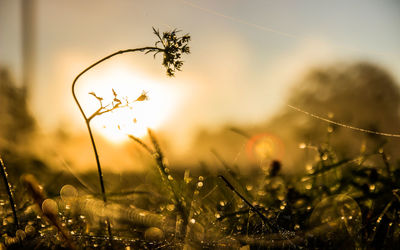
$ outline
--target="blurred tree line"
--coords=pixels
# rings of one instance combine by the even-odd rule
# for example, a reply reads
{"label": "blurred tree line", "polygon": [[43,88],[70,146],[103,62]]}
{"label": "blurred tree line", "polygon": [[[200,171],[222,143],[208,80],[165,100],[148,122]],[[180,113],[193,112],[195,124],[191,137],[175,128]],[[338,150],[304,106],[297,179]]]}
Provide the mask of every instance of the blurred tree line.
{"label": "blurred tree line", "polygon": [[[400,118],[399,114],[400,100],[399,86],[386,70],[374,64],[365,62],[321,65],[309,70],[292,88],[286,103],[322,117],[360,128],[389,133],[400,133]],[[200,160],[204,157],[210,158],[210,148],[216,149],[227,161],[235,162],[239,165],[248,165],[249,160],[245,150],[246,140],[255,135],[265,133],[277,138],[283,146],[284,152],[281,160],[284,164],[284,169],[294,172],[303,171],[307,160],[313,159],[316,154],[299,148],[299,144],[303,143],[310,146],[330,148],[335,151],[339,159],[356,157],[362,153],[371,153],[383,148],[393,161],[399,158],[396,153],[399,148],[396,144],[398,139],[363,133],[329,124],[294,110],[285,105],[273,118],[263,123],[254,126],[242,125],[235,128],[245,133],[248,138],[232,133],[232,129],[228,126],[216,132],[202,131],[198,136],[194,144],[194,153],[198,155]],[[270,147],[279,147],[279,145],[271,145],[265,149],[265,158],[273,159],[279,156],[276,149],[273,153]],[[261,162],[253,162],[258,165]],[[242,153],[238,154],[241,149]]]}
{"label": "blurred tree line", "polygon": [[2,142],[0,145],[1,150],[6,145],[13,143],[17,143],[22,140],[31,133],[32,133],[35,127],[35,122],[32,116],[29,112],[26,95],[26,91],[24,87],[18,88],[13,80],[9,71],[4,68],[0,68],[0,139]]}
{"label": "blurred tree line", "polygon": [[[7,68],[0,67],[0,154],[6,165],[9,175],[10,180],[14,185],[18,184],[20,175],[29,172],[31,173],[47,171],[48,169],[44,161],[40,159],[34,151],[32,141],[36,140],[34,136],[36,131],[36,123],[34,118],[30,112],[27,100],[27,92],[25,87],[18,87],[10,72]],[[0,185],[0,189],[3,189],[3,185]]]}

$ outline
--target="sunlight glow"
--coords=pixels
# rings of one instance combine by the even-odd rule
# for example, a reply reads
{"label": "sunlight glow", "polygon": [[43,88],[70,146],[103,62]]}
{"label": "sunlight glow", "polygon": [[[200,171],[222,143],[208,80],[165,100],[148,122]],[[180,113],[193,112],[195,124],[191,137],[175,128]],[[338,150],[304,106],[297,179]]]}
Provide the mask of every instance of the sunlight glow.
{"label": "sunlight glow", "polygon": [[[93,92],[98,96],[104,98],[103,103],[104,106],[110,103],[114,97],[112,91],[113,88],[120,99],[127,97],[129,101],[133,103],[128,108],[120,108],[108,113],[97,116],[90,122],[95,131],[113,143],[121,143],[128,140],[128,133],[138,137],[144,137],[147,133],[147,128],[155,129],[160,127],[174,111],[179,103],[179,98],[180,94],[178,89],[167,83],[158,82],[148,76],[142,75],[132,70],[128,67],[118,65],[118,67],[113,67],[91,75],[82,80],[82,86],[79,90],[80,99],[88,117],[96,111],[100,106],[98,100],[87,93]],[[144,101],[133,102],[144,92],[143,91],[147,92],[148,100]]]}

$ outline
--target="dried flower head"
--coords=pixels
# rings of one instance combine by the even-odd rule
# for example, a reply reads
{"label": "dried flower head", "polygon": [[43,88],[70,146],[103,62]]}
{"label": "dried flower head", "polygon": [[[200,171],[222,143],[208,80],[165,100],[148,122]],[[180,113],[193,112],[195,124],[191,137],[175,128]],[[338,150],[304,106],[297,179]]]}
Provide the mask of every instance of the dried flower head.
{"label": "dried flower head", "polygon": [[[160,39],[155,44],[156,48],[159,43],[163,46],[163,65],[167,70],[167,76],[174,76],[176,70],[180,71],[183,64],[183,60],[180,60],[182,55],[191,53],[188,44],[191,38],[188,34],[181,36],[176,35],[181,31],[175,29],[171,31],[167,32],[163,32],[161,37],[159,30],[153,28],[154,34]],[[156,51],[155,55],[158,53]]]}

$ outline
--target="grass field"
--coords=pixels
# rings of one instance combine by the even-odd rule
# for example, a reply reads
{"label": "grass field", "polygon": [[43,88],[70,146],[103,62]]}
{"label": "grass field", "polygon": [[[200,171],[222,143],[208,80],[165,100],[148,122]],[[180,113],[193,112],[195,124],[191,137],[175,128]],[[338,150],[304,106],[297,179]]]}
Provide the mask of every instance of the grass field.
{"label": "grass field", "polygon": [[[399,242],[399,232],[400,172],[398,166],[388,164],[385,152],[381,149],[371,154],[361,154],[355,159],[338,159],[333,151],[320,147],[321,158],[312,165],[304,175],[286,175],[281,173],[280,161],[271,161],[265,167],[246,174],[224,162],[224,168],[217,170],[211,166],[204,165],[199,169],[180,171],[166,165],[165,158],[153,134],[153,145],[148,145],[136,138],[149,152],[154,160],[151,171],[141,174],[127,173],[122,176],[105,173],[106,187],[111,190],[107,195],[108,199],[106,206],[101,199],[101,195],[92,193],[71,175],[53,173],[45,178],[50,182],[39,183],[33,175],[22,175],[19,182],[12,183],[15,197],[17,224],[11,210],[8,197],[2,192],[1,208],[2,222],[2,247],[6,246],[12,249],[26,248],[49,249],[74,248],[106,248],[110,243],[105,221],[110,220],[113,238],[112,244],[115,249],[169,248],[173,249],[182,247],[188,249],[208,248],[212,249],[305,248],[392,248]],[[83,179],[97,183],[96,173],[87,173]],[[381,159],[376,165],[370,165],[370,158]]]}

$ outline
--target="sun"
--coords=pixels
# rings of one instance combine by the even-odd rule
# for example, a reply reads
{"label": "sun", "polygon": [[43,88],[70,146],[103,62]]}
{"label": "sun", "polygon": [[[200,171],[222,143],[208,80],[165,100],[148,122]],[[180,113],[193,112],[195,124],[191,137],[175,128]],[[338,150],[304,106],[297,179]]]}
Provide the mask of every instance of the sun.
{"label": "sun", "polygon": [[120,98],[125,97],[132,101],[136,100],[145,90],[149,100],[135,102],[128,108],[121,108],[94,118],[91,122],[94,130],[109,141],[115,143],[122,143],[129,140],[128,135],[130,134],[140,138],[147,134],[147,128],[158,129],[171,116],[179,103],[180,98],[180,94],[178,89],[168,83],[163,83],[144,75],[131,70],[129,67],[120,65],[117,67],[112,67],[86,78],[82,83],[79,93],[86,115],[90,116],[93,112],[99,108],[99,102],[87,93],[93,92],[98,96],[104,98],[103,103],[106,104],[111,102],[114,97],[112,90],[113,88]]}

